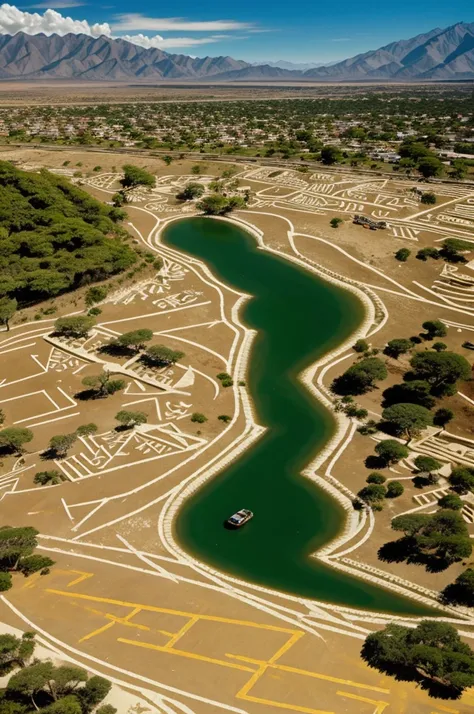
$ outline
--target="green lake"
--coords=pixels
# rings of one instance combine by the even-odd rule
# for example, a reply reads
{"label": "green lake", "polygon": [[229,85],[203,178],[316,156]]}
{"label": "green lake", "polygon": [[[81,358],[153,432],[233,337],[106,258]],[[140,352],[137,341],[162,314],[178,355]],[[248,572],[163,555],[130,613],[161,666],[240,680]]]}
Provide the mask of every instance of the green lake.
{"label": "green lake", "polygon": [[[176,520],[176,534],[182,546],[199,559],[240,578],[293,594],[343,605],[411,615],[426,615],[434,613],[424,606],[326,566],[309,555],[338,534],[344,523],[345,512],[336,501],[310,481],[299,474],[326,444],[335,427],[331,413],[310,394],[297,378],[301,371],[347,338],[364,319],[363,306],[351,293],[327,282],[283,259],[258,249],[255,239],[247,232],[232,224],[207,218],[191,218],[172,223],[164,232],[163,241],[166,245],[205,261],[216,277],[238,290],[253,295],[241,312],[241,319],[249,327],[258,331],[250,356],[247,381],[256,409],[258,422],[269,429],[264,436],[237,461],[204,485],[181,509]],[[250,508],[256,516],[239,531],[226,530],[223,525],[226,518],[240,508]],[[367,452],[373,450],[368,439]]]}

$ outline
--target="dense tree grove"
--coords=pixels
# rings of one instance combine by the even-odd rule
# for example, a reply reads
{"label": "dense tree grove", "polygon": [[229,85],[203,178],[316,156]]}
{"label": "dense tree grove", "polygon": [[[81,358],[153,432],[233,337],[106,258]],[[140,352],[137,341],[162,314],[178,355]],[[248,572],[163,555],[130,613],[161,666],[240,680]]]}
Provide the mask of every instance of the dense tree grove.
{"label": "dense tree grove", "polygon": [[36,537],[39,531],[31,527],[18,527],[2,526],[0,530],[0,591],[8,590],[12,585],[11,572],[22,572],[26,575],[49,568],[55,563],[48,557],[33,553],[38,545]]}
{"label": "dense tree grove", "polygon": [[368,665],[385,674],[394,675],[398,679],[418,682],[431,693],[446,698],[457,699],[464,689],[474,685],[474,654],[470,647],[462,641],[456,629],[447,623],[428,621],[422,621],[415,629],[395,624],[389,624],[382,630],[369,634],[362,648],[361,656]]}
{"label": "dense tree grove", "polygon": [[11,674],[4,688],[0,690],[0,713],[5,714],[69,714],[90,714],[95,711],[99,714],[116,714],[117,710],[111,705],[99,706],[111,690],[111,682],[97,675],[89,677],[86,669],[70,664],[56,665],[50,660],[32,659],[36,645],[34,633],[26,632],[21,638],[10,634],[0,635],[0,674]]}
{"label": "dense tree grove", "polygon": [[7,162],[0,162],[0,297],[16,300],[20,306],[41,300],[88,283],[104,279],[127,268],[135,262],[137,256],[123,241],[123,230],[117,227],[115,209],[101,203],[63,178],[43,170],[38,174],[20,171]]}

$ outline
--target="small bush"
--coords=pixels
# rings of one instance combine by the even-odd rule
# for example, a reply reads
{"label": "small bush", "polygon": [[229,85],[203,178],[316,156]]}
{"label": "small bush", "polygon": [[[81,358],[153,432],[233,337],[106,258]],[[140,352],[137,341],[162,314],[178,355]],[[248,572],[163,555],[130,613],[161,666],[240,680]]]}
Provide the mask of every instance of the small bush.
{"label": "small bush", "polygon": [[406,262],[411,253],[411,251],[407,248],[400,248],[395,254],[395,259],[401,262]]}
{"label": "small bush", "polygon": [[396,481],[391,481],[387,486],[387,491],[386,498],[396,498],[403,494],[404,490],[404,486],[400,482]]}
{"label": "small bush", "polygon": [[223,421],[221,422],[227,423],[231,421],[231,416],[227,415],[219,415],[218,418],[218,420]]}
{"label": "small bush", "polygon": [[192,422],[203,423],[207,421],[207,417],[203,414],[202,413],[194,412],[191,416],[191,420]]}
{"label": "small bush", "polygon": [[366,482],[370,484],[384,484],[386,480],[386,477],[382,474],[378,472],[373,472],[367,477]]}

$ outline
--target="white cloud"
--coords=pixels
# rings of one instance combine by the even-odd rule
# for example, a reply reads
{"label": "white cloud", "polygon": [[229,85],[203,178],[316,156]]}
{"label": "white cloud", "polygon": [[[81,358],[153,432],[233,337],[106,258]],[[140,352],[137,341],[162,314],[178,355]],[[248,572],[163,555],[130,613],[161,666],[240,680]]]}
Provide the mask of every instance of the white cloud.
{"label": "white cloud", "polygon": [[40,2],[36,4],[32,4],[26,7],[27,10],[31,8],[36,9],[64,9],[69,8],[80,7],[86,5],[87,3],[80,0],[53,0],[53,2]]}
{"label": "white cloud", "polygon": [[206,32],[236,30],[251,28],[251,24],[228,20],[202,21],[191,21],[181,18],[152,18],[144,16],[140,14],[130,13],[132,14],[120,14],[116,16],[116,20],[112,25],[114,31],[138,30],[161,31],[175,31],[180,30],[196,32]]}
{"label": "white cloud", "polygon": [[43,33],[47,35],[56,34],[63,35],[70,33],[77,34],[82,33],[96,37],[103,35],[111,36],[111,29],[108,23],[101,23],[89,24],[87,20],[75,20],[69,17],[65,17],[55,10],[47,9],[43,14],[26,12],[8,4],[1,4],[0,9],[0,34],[15,34],[22,31],[28,34],[34,34]]}
{"label": "white cloud", "polygon": [[122,35],[118,38],[132,43],[148,49],[153,48],[165,49],[172,48],[188,47],[218,42],[222,40],[225,36],[218,35],[201,38],[179,37],[167,38],[157,35],[149,37],[140,33],[136,35]]}
{"label": "white cloud", "polygon": [[[19,32],[34,35],[39,33],[64,35],[69,33],[78,34],[82,33],[94,37],[104,36],[117,38],[117,31],[129,29],[152,30],[185,30],[197,32],[209,32],[214,33],[199,37],[178,36],[165,38],[158,34],[150,37],[142,33],[120,35],[120,38],[145,48],[158,48],[163,49],[189,47],[215,43],[228,38],[243,39],[243,36],[214,34],[222,30],[242,28],[244,24],[232,21],[198,22],[189,22],[175,18],[163,19],[144,18],[140,15],[117,15],[119,22],[110,27],[109,23],[99,23],[91,24],[86,20],[78,20],[65,16],[50,7],[42,13],[23,11],[7,3],[0,5],[0,33],[13,35]],[[80,0],[57,0],[57,7],[73,7],[83,4]],[[43,3],[35,7],[47,6]]]}

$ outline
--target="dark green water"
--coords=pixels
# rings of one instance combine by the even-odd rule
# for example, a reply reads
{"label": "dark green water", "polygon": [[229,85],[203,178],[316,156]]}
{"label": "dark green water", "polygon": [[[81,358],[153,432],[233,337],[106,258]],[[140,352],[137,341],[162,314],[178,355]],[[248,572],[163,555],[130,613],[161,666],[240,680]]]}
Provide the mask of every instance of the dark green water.
{"label": "dark green water", "polygon": [[[176,222],[166,229],[163,237],[165,244],[205,261],[216,276],[238,290],[255,296],[245,306],[241,316],[246,325],[258,331],[249,360],[248,383],[255,405],[259,423],[269,428],[266,434],[236,462],[202,487],[196,495],[185,503],[177,518],[176,531],[181,544],[196,557],[236,576],[283,591],[344,605],[412,615],[433,614],[427,608],[325,566],[308,556],[337,534],[344,522],[344,512],[334,499],[299,474],[329,439],[334,429],[332,415],[296,380],[299,373],[350,335],[363,318],[363,306],[349,292],[325,282],[289,262],[257,249],[253,236],[231,224],[204,218],[193,218]],[[240,508],[250,508],[256,516],[240,531],[228,531],[223,526],[224,519]]]}

